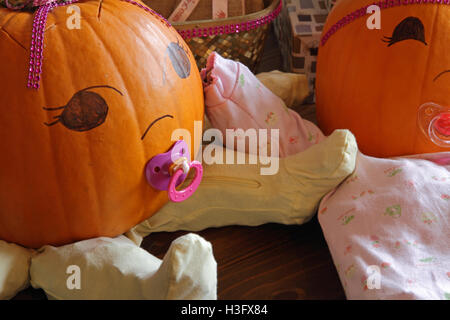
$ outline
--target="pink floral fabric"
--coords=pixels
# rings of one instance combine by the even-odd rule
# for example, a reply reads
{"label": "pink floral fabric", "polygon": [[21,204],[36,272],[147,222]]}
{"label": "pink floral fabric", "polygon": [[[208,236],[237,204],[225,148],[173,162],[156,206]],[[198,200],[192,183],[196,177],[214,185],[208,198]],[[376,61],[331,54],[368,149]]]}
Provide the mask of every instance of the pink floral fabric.
{"label": "pink floral fabric", "polygon": [[214,52],[209,56],[206,68],[201,72],[204,85],[206,112],[213,126],[221,131],[225,138],[227,129],[268,129],[269,134],[271,129],[279,129],[279,141],[275,142],[279,144],[279,156],[283,157],[301,152],[324,139],[324,136],[318,127],[309,121],[303,119],[294,111],[286,107],[282,100],[263,85],[247,67],[242,64],[222,57]]}
{"label": "pink floral fabric", "polygon": [[[365,156],[359,152],[355,172],[334,191],[327,195],[320,204],[318,217],[348,299],[450,299],[450,152],[430,155],[421,155],[421,159],[413,158],[381,159]],[[376,269],[379,271],[380,281],[378,290],[373,276]]]}

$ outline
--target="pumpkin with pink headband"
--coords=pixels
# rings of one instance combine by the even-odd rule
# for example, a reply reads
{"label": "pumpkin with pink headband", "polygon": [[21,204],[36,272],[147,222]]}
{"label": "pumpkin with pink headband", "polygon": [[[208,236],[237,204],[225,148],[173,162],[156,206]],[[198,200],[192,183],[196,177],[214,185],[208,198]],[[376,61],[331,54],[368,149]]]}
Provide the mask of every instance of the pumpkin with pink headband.
{"label": "pumpkin with pink headband", "polygon": [[[7,9],[0,9],[0,24],[5,31],[2,43],[2,59],[11,63],[2,67],[2,73],[9,81],[2,86],[4,92],[0,99],[1,105],[20,106],[28,113],[22,116],[22,124],[27,131],[6,116],[0,117],[1,128],[16,139],[12,141],[2,140],[1,146],[5,153],[17,155],[18,159],[6,157],[2,159],[0,192],[3,196],[0,205],[0,239],[35,248],[48,244],[59,245],[96,236],[115,236],[128,230],[137,223],[155,213],[167,200],[184,199],[194,192],[201,179],[201,165],[192,161],[189,145],[195,145],[195,141],[179,141],[183,146],[183,152],[174,154],[170,135],[175,129],[185,128],[193,134],[194,122],[203,119],[203,97],[201,80],[192,54],[182,39],[164,18],[143,4],[130,0],[119,0],[99,5],[90,1],[29,1],[12,3],[6,0]],[[26,220],[40,211],[39,222],[32,225],[21,224],[21,232],[15,232],[13,227],[16,223],[10,214],[18,195],[29,199],[16,213],[16,219]],[[145,170],[147,161],[169,150],[170,154],[161,169],[176,162],[180,170],[151,172]],[[70,17],[62,7],[76,3],[83,21],[75,30],[67,27],[66,18]],[[14,173],[14,189],[7,187],[17,164],[28,170],[20,158],[40,165],[40,169],[23,177]],[[183,194],[175,189],[185,178],[191,166],[197,171],[195,180]],[[93,223],[92,216],[104,216],[107,208],[115,202],[122,203],[99,224]],[[128,30],[129,37],[109,37],[112,28],[109,23]],[[60,153],[72,153],[78,169],[72,168],[69,159],[52,155],[49,145]],[[166,180],[165,189],[151,184],[149,175],[158,175],[160,180]],[[68,232],[59,227],[63,220],[72,220],[71,216],[78,217]],[[59,193],[74,194],[63,208],[54,199],[65,197]],[[120,9],[128,12],[120,21],[109,12]],[[87,56],[97,62],[95,68],[79,59]],[[79,188],[84,186],[88,176],[92,176],[92,182],[83,193]],[[94,175],[89,174],[82,163],[89,162]],[[133,55],[122,49],[134,46]],[[140,68],[141,75],[130,73],[135,68]],[[52,171],[56,170],[59,176],[52,179]],[[87,202],[74,195],[83,194]],[[47,178],[35,176],[46,173]],[[65,83],[66,75],[72,83]],[[71,172],[79,172],[76,179]],[[134,78],[133,85],[126,82]],[[98,21],[90,19],[94,14]]]}
{"label": "pumpkin with pink headband", "polygon": [[[317,67],[317,117],[320,128],[327,134],[338,128],[348,128],[355,134],[361,151],[366,154],[381,157],[448,151],[450,147],[450,98],[449,94],[450,72],[450,42],[444,40],[450,31],[450,0],[385,0],[381,1],[365,0],[340,0],[329,15],[322,35]],[[379,9],[380,29],[368,27],[375,17],[373,11],[366,9],[375,4]]]}
{"label": "pumpkin with pink headband", "polygon": [[[148,253],[129,248],[132,242],[121,235],[156,212],[169,201],[182,202],[195,192],[202,178],[203,169],[200,163],[192,160],[200,142],[194,139],[194,122],[203,120],[204,104],[202,84],[193,55],[182,38],[162,16],[138,1],[127,0],[95,1],[1,0],[0,5],[0,70],[0,107],[4,109],[0,116],[0,226],[0,256],[13,260],[24,255],[22,267],[13,271],[16,275],[5,283],[0,276],[0,298],[11,297],[18,288],[8,291],[8,286],[20,277],[24,287],[28,284],[31,255],[44,258],[47,250],[69,250],[66,258],[72,259],[80,246],[102,250],[113,250],[116,254],[94,255],[105,268],[121,268],[122,259],[118,252],[135,251],[129,259],[141,259],[146,268],[143,283],[150,280],[147,290],[128,292],[135,295],[144,294],[162,300],[167,289],[184,294],[192,292],[191,298],[216,298],[216,288],[209,285],[216,282],[215,265],[210,244],[198,236],[183,237],[167,256],[164,271],[160,261]],[[199,272],[198,280],[190,285],[167,283],[171,272],[180,272],[181,278]],[[189,266],[189,258],[175,263],[174,256],[192,255],[206,261],[205,269]],[[38,271],[31,269],[33,286],[48,289]],[[184,140],[172,141],[172,133],[181,127],[191,135]],[[175,189],[182,183],[191,169],[196,172],[193,181],[183,190]],[[52,257],[50,268],[67,268]],[[78,257],[80,262],[89,255],[89,250],[81,250]],[[78,26],[69,24],[71,18],[80,20]]]}

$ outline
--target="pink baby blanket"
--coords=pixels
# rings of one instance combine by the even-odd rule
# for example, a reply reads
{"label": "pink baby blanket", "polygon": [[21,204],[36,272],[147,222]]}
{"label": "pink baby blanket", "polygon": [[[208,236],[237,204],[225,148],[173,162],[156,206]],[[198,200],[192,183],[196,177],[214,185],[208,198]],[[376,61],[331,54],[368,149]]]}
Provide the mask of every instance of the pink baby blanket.
{"label": "pink baby blanket", "polygon": [[381,159],[366,156],[359,152],[355,171],[337,189],[326,196],[320,204],[318,217],[348,299],[450,299],[450,152],[419,156],[423,159],[407,158]]}
{"label": "pink baby blanket", "polygon": [[[279,138],[276,142],[279,146],[279,156],[283,157],[301,152],[324,139],[323,134],[317,126],[310,122],[301,118],[295,111],[288,109],[282,100],[263,85],[245,65],[222,57],[214,52],[209,56],[206,68],[201,72],[204,85],[206,112],[214,128],[218,128],[225,138],[227,129],[269,129],[279,129]],[[268,141],[270,142],[270,135]]]}

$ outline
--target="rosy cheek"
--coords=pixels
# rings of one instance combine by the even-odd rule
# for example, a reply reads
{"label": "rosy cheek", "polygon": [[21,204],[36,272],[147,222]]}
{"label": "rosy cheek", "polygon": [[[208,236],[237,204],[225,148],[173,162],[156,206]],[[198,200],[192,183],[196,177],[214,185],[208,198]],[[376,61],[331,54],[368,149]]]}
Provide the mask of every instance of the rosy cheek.
{"label": "rosy cheek", "polygon": [[191,64],[188,55],[183,47],[179,43],[171,42],[167,48],[166,51],[168,55],[171,62],[173,68],[177,74],[181,79],[185,79],[189,77],[191,69]]}

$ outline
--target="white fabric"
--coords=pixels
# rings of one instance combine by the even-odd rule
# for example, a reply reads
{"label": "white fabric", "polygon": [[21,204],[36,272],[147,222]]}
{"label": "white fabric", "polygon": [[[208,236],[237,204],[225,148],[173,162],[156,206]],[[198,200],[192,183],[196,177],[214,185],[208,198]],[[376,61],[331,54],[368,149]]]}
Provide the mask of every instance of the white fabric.
{"label": "white fabric", "polygon": [[[212,227],[235,225],[255,226],[267,223],[300,224],[308,222],[315,213],[322,197],[337,186],[354,171],[357,148],[354,136],[347,130],[336,130],[333,134],[320,143],[312,146],[305,151],[279,160],[279,172],[274,175],[260,175],[262,164],[254,165],[248,164],[248,154],[245,164],[220,164],[204,165],[204,174],[202,182],[192,197],[181,203],[168,203],[157,213],[134,228],[134,236],[145,236],[152,232],[185,230],[190,231],[197,231]],[[218,152],[224,152],[221,147]]]}
{"label": "white fabric", "polygon": [[33,250],[26,249],[17,245],[0,240],[0,299],[8,299],[12,298],[20,291],[28,287],[29,285],[29,267]]}
{"label": "white fabric", "polygon": [[262,84],[282,99],[289,108],[300,105],[308,96],[310,94],[309,85],[305,74],[286,73],[276,70],[275,71],[260,73],[255,76],[263,83]]}
{"label": "white fabric", "polygon": [[[217,299],[217,265],[213,256],[211,244],[199,236],[192,234],[188,234],[175,240],[164,257],[163,261],[151,255],[125,236],[114,238],[101,237],[82,241],[60,247],[46,246],[42,247],[39,254],[33,257],[30,271],[31,283],[34,288],[43,288],[50,299],[205,299]],[[79,289],[69,287],[77,284],[74,271],[67,272],[70,265],[79,267]]]}
{"label": "white fabric", "polygon": [[321,203],[318,216],[323,232],[348,299],[409,299],[450,299],[450,151],[433,154],[402,158],[384,159],[358,154],[355,172],[335,190],[327,195]]}

